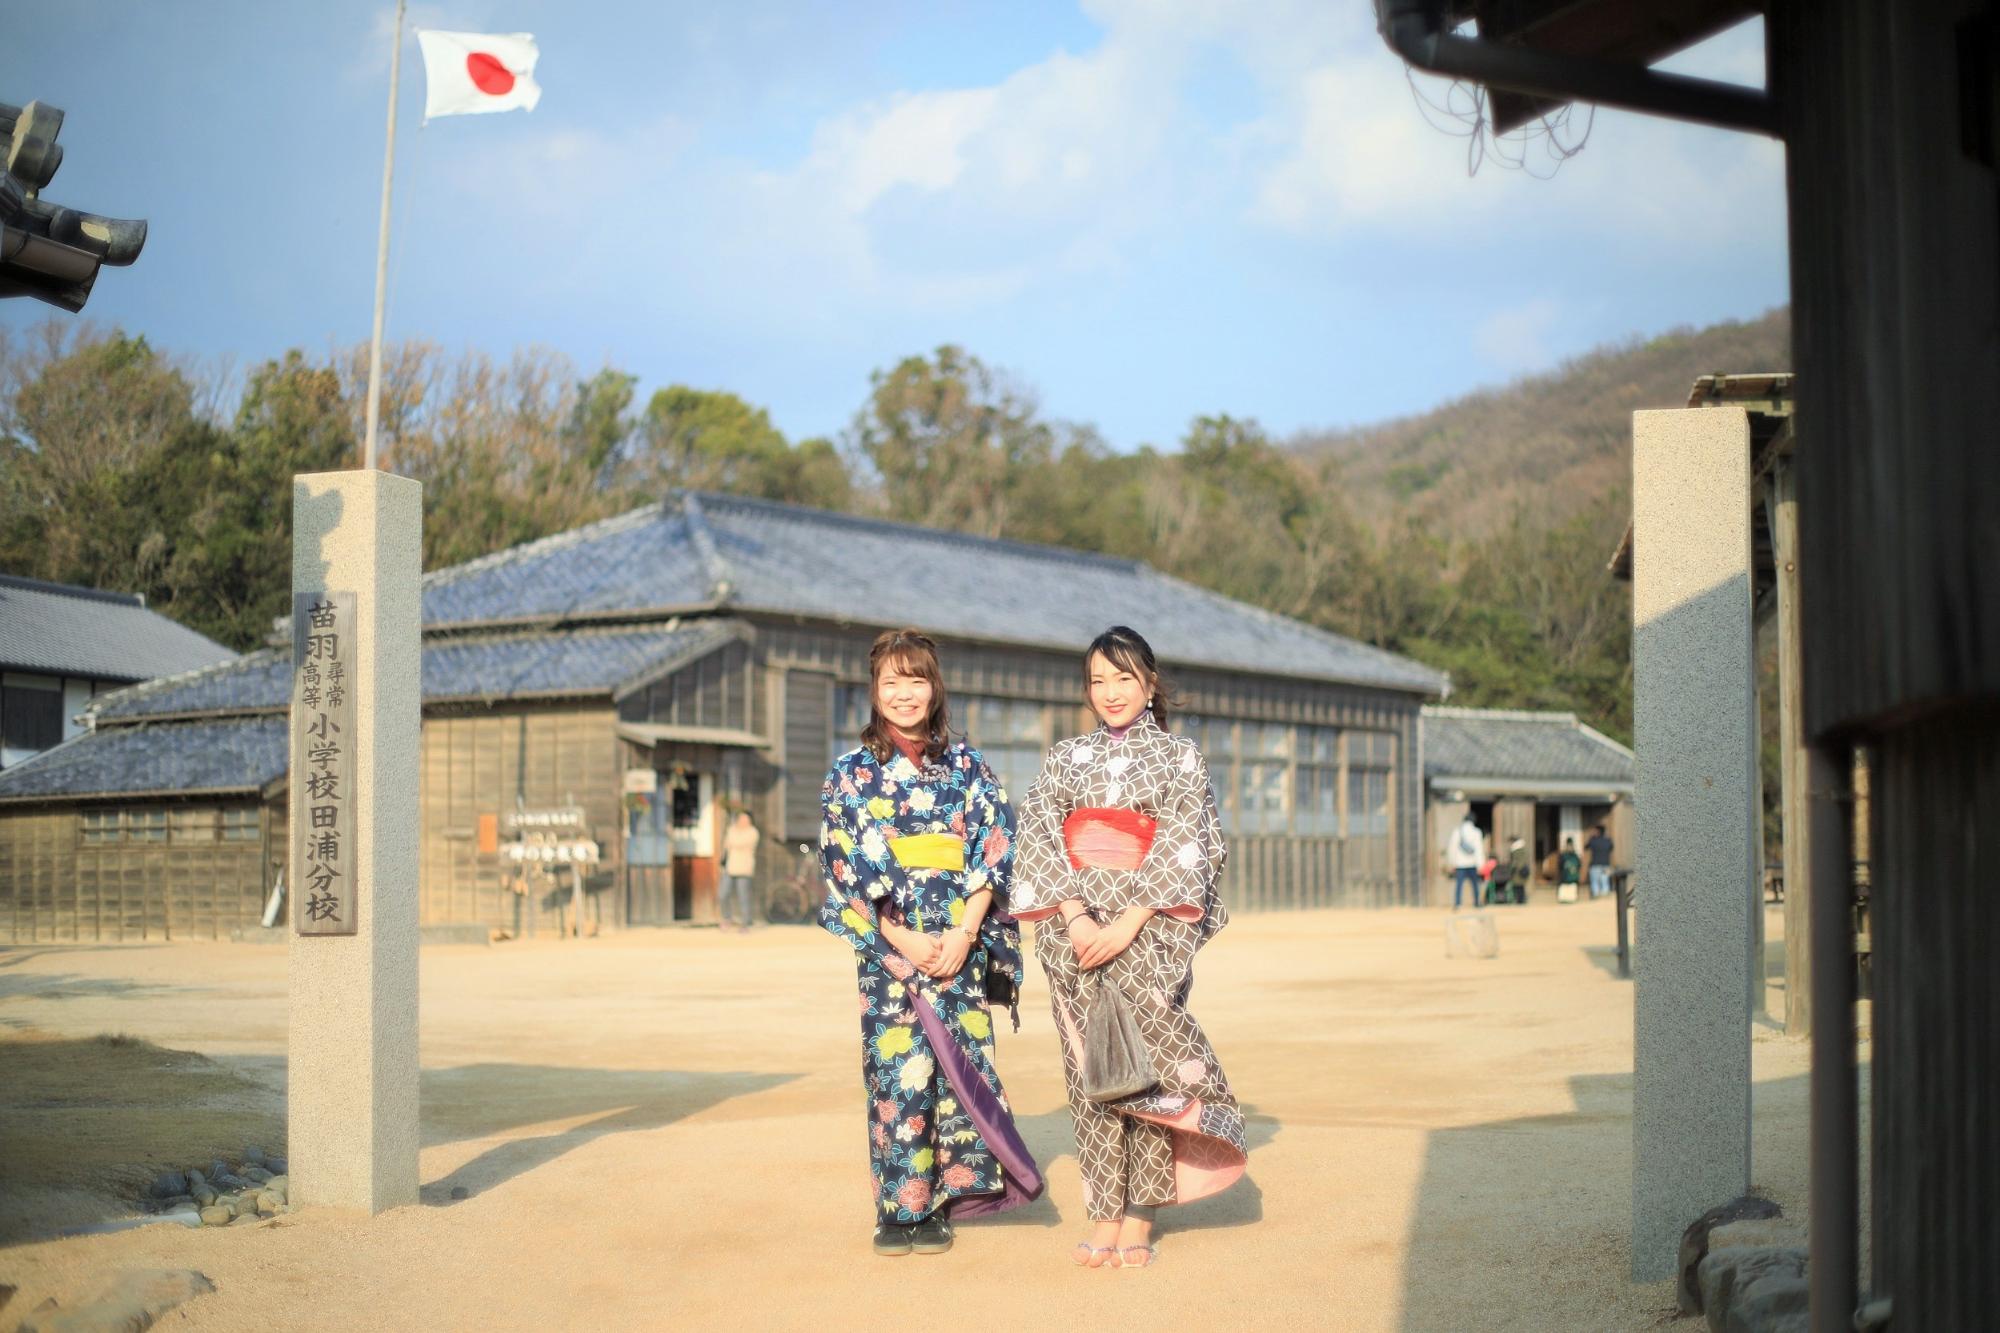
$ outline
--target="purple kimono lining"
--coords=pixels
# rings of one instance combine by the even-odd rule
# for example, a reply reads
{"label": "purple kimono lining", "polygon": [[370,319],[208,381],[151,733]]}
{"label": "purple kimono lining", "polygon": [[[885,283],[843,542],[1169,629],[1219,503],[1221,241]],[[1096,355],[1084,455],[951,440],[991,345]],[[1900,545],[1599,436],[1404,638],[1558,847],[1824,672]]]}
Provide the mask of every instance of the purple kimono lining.
{"label": "purple kimono lining", "polygon": [[1028,1204],[1040,1197],[1044,1187],[1042,1176],[1016,1129],[1011,1116],[965,1056],[934,1009],[912,988],[911,1001],[941,1070],[1002,1171],[1002,1190],[997,1194],[989,1193],[960,1195],[949,1198],[940,1210],[953,1221],[1001,1213]]}

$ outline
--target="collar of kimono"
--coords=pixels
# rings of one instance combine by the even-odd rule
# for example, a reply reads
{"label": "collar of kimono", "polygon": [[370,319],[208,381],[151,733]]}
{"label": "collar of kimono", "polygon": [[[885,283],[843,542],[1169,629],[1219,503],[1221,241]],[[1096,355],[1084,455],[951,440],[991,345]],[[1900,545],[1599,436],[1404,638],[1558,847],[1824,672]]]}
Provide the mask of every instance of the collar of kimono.
{"label": "collar of kimono", "polygon": [[1114,743],[1121,742],[1136,733],[1142,734],[1148,731],[1160,732],[1158,725],[1153,719],[1152,709],[1148,706],[1140,711],[1131,721],[1121,728],[1113,728],[1100,722],[1099,730]]}
{"label": "collar of kimono", "polygon": [[891,728],[890,733],[891,738],[898,751],[920,771],[926,766],[925,748],[907,739],[902,733]]}

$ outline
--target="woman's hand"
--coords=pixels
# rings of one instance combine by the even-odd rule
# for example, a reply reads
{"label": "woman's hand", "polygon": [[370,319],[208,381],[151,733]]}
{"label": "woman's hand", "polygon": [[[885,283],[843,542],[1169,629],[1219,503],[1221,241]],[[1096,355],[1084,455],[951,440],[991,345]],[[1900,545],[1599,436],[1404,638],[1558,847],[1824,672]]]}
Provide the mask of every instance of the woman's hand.
{"label": "woman's hand", "polygon": [[897,951],[928,976],[937,962],[941,947],[938,937],[897,924],[884,922],[881,927],[884,937]]}
{"label": "woman's hand", "polygon": [[1103,926],[1096,928],[1087,942],[1076,946],[1079,966],[1087,970],[1108,964],[1120,955],[1132,944],[1148,916],[1126,913]]}
{"label": "woman's hand", "polygon": [[1071,945],[1080,965],[1086,967],[1092,965],[1084,961],[1086,956],[1100,938],[1104,929],[1096,920],[1086,913],[1077,913],[1066,920],[1066,928]]}
{"label": "woman's hand", "polygon": [[936,980],[945,981],[955,977],[963,967],[969,954],[972,942],[970,934],[955,928],[933,938],[938,941],[938,956],[930,966],[920,968],[926,975]]}

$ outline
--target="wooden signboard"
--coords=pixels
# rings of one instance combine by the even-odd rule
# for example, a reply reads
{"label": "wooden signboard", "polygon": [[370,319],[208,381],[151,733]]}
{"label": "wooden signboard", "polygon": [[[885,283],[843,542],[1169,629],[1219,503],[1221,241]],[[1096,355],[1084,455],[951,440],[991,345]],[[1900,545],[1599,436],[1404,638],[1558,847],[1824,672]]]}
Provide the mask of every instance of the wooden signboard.
{"label": "wooden signboard", "polygon": [[358,657],[355,644],[356,600],[351,590],[295,595],[293,619],[293,690],[291,714],[292,866],[294,931],[301,936],[356,934],[360,903],[356,884],[355,705]]}

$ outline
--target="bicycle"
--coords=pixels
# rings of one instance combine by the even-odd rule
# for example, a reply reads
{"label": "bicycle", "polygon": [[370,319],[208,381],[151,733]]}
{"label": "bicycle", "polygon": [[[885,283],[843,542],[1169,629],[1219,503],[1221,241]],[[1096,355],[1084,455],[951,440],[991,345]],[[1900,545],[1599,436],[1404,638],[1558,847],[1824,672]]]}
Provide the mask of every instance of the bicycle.
{"label": "bicycle", "polygon": [[780,924],[801,924],[813,920],[825,892],[817,855],[810,845],[800,842],[798,849],[800,858],[797,871],[791,876],[774,884],[767,890],[765,902],[765,919]]}

